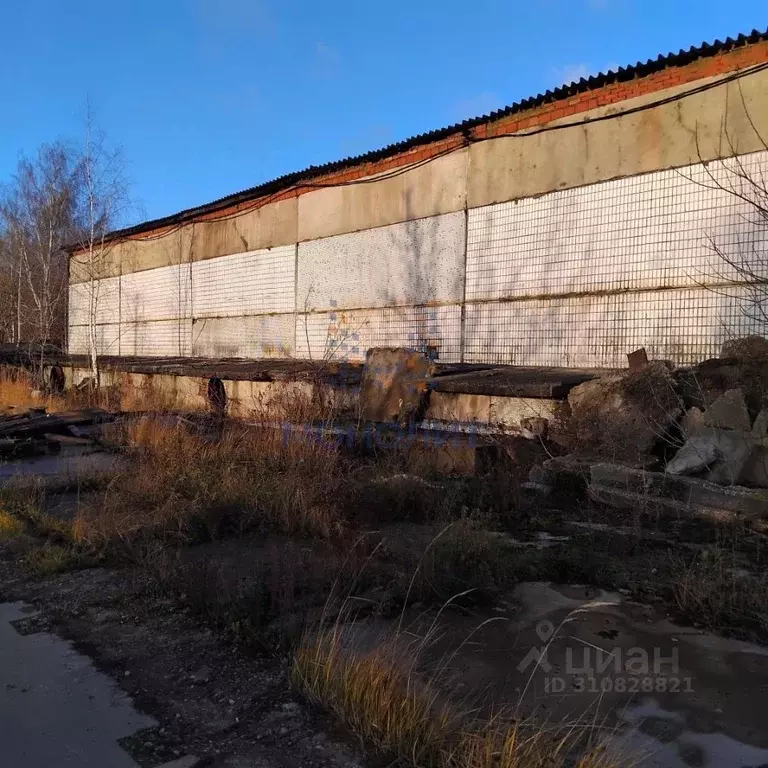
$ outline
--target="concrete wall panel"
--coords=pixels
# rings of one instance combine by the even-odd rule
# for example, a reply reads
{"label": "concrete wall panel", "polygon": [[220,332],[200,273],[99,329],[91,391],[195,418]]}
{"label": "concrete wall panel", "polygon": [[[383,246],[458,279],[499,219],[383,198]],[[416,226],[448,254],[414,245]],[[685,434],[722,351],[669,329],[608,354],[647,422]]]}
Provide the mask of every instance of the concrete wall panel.
{"label": "concrete wall panel", "polygon": [[91,274],[102,277],[112,277],[133,272],[160,267],[179,264],[189,260],[187,243],[191,228],[189,229],[175,230],[166,235],[142,239],[129,239],[109,245],[102,251],[97,253],[92,267],[87,254],[76,255],[70,261],[70,282],[83,282],[89,279]]}
{"label": "concrete wall panel", "polygon": [[463,211],[299,244],[296,311],[339,308],[382,307],[412,304],[460,302],[462,298],[465,236],[465,219]]}
{"label": "concrete wall panel", "polygon": [[[469,208],[543,194],[557,190],[694,163],[699,159],[709,160],[732,155],[731,144],[741,153],[755,152],[764,148],[762,141],[751,125],[750,120],[764,137],[768,134],[768,102],[764,97],[768,84],[768,72],[764,71],[678,101],[619,118],[526,136],[516,136],[477,143],[470,147],[467,199]],[[578,122],[630,109],[690,90],[710,80],[673,88],[574,116],[562,122]]]}
{"label": "concrete wall panel", "polygon": [[592,367],[626,367],[626,353],[644,346],[650,357],[689,364],[717,355],[723,342],[729,338],[754,334],[767,335],[768,324],[759,322],[749,315],[751,294],[743,289],[724,289],[691,288],[630,293],[562,297],[476,304],[469,303],[466,308],[465,361],[525,365]]}
{"label": "concrete wall panel", "polygon": [[68,306],[70,326],[89,325],[92,310],[95,314],[95,322],[98,324],[119,322],[120,304],[120,278],[108,278],[100,281],[84,283],[70,284]]}
{"label": "concrete wall panel", "polygon": [[120,354],[132,356],[189,356],[191,352],[191,319],[174,320],[122,323],[120,335]]}
{"label": "concrete wall panel", "polygon": [[267,204],[255,210],[236,216],[195,223],[191,247],[192,259],[196,261],[242,252],[293,244],[297,241],[297,198],[293,198]]}
{"label": "concrete wall panel", "polygon": [[332,187],[303,194],[298,199],[298,238],[300,242],[328,237],[334,235],[379,227],[399,222],[434,216],[464,209],[466,201],[467,150],[459,150],[408,171],[376,182]]}
{"label": "concrete wall panel", "polygon": [[[96,341],[97,353],[101,355],[116,355],[121,354],[119,340],[119,324],[96,325]],[[88,335],[89,331],[88,326],[71,326],[69,330],[69,353],[87,355],[90,348]]]}
{"label": "concrete wall panel", "polygon": [[281,315],[262,315],[222,318],[209,318],[195,319],[192,328],[192,355],[214,358],[229,357],[264,358],[275,357],[283,358],[293,356],[295,348],[294,341],[295,329],[294,314]]}
{"label": "concrete wall panel", "polygon": [[292,312],[294,308],[295,245],[284,246],[221,257],[193,264],[191,268],[192,290],[192,302],[195,318],[208,317],[225,317],[276,312]]}
{"label": "concrete wall panel", "polygon": [[190,265],[176,265],[123,275],[121,281],[121,322],[134,322],[162,320],[170,320],[188,316],[191,309],[190,298]]}
{"label": "concrete wall panel", "polygon": [[395,346],[421,350],[432,348],[440,362],[457,362],[460,356],[461,309],[459,304],[450,306],[430,307],[408,307],[307,314],[298,314],[296,323],[297,357],[318,360],[331,359],[363,360],[368,347]]}
{"label": "concrete wall panel", "polygon": [[737,280],[739,271],[714,252],[713,244],[737,264],[750,264],[758,274],[768,267],[764,254],[768,251],[768,229],[751,202],[761,203],[754,187],[742,178],[743,173],[755,179],[768,176],[768,152],[759,152],[731,161],[692,166],[608,182],[470,210],[467,243],[467,299],[471,301],[519,297],[538,297],[612,290],[687,286]]}

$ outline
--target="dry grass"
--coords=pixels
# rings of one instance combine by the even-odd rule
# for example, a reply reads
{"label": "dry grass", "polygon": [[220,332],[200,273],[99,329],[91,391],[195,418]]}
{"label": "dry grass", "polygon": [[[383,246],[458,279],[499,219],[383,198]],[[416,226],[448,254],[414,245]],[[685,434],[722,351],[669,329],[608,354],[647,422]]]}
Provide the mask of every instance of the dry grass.
{"label": "dry grass", "polygon": [[42,392],[36,388],[28,371],[5,367],[0,369],[0,411],[12,409],[22,411],[28,408],[44,408],[50,412],[64,411],[68,409],[69,404],[66,398]]}
{"label": "dry grass", "polygon": [[430,768],[554,768],[569,766],[581,768],[610,768],[635,764],[628,758],[618,759],[603,740],[595,743],[593,725],[586,723],[553,727],[500,714],[483,719],[450,703],[434,680],[424,679],[414,670],[423,640],[416,649],[399,634],[364,652],[354,647],[363,644],[354,631],[354,624],[345,627],[338,623],[307,634],[295,655],[292,673],[294,684],[311,701],[331,712],[378,753],[393,756],[409,765]]}
{"label": "dry grass", "polygon": [[756,575],[744,572],[742,565],[732,553],[717,546],[703,552],[693,560],[679,558],[673,565],[671,580],[672,593],[678,609],[688,620],[715,630],[727,632],[751,640],[768,642],[768,577],[763,573]]}
{"label": "dry grass", "polygon": [[393,559],[397,596],[406,602],[416,602],[425,605],[441,605],[458,595],[462,597],[452,600],[464,607],[492,603],[500,594],[513,587],[519,579],[518,551],[512,549],[503,536],[487,530],[471,519],[460,519],[444,527],[422,552],[416,548],[409,548],[402,557],[395,552],[383,551],[383,559]]}
{"label": "dry grass", "polygon": [[65,545],[55,544],[48,541],[43,546],[31,549],[27,552],[24,558],[27,565],[36,576],[45,577],[80,568],[86,568],[94,565],[93,559],[86,553],[74,545]]}
{"label": "dry grass", "polygon": [[98,500],[81,507],[75,522],[75,539],[98,549],[117,548],[127,553],[150,538],[180,543],[213,539],[226,532],[239,534],[262,525],[283,533],[329,537],[344,526],[336,511],[336,500],[343,487],[343,461],[338,451],[315,442],[294,439],[272,429],[252,430],[230,426],[219,437],[193,433],[186,425],[171,423],[168,419],[146,417],[128,426],[121,439],[133,457],[131,469],[115,478]]}
{"label": "dry grass", "polygon": [[25,529],[21,520],[16,516],[0,506],[0,541],[15,538],[23,534]]}

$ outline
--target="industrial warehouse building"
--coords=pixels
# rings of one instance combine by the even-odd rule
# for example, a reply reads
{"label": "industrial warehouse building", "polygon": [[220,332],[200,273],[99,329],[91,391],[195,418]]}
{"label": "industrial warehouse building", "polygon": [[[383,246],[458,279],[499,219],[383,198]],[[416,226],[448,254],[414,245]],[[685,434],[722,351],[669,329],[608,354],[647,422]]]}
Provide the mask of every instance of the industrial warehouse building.
{"label": "industrial warehouse building", "polygon": [[370,347],[399,346],[423,350],[441,362],[587,367],[624,366],[627,352],[644,346],[650,355],[685,365],[715,355],[726,338],[766,331],[747,306],[753,291],[739,265],[753,258],[757,273],[768,263],[768,222],[754,210],[762,179],[768,185],[768,33],[753,33],[583,80],[493,113],[358,157],[296,173],[202,206],[111,234],[107,267],[96,283],[84,278],[82,250],[70,255],[69,353],[87,353],[90,306],[95,312],[100,355],[247,358],[362,359]]}

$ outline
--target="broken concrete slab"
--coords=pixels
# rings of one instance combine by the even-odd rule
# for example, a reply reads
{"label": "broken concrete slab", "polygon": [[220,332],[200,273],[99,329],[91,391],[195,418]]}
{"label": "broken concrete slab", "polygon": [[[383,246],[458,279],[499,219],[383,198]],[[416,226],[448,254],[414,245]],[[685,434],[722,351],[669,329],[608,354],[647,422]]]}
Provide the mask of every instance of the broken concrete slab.
{"label": "broken concrete slab", "polygon": [[695,405],[704,410],[729,389],[739,388],[743,391],[750,414],[755,416],[763,406],[768,405],[768,358],[741,360],[731,358],[706,360],[691,368],[676,370],[673,374],[679,393],[688,405]]}
{"label": "broken concrete slab", "polygon": [[673,378],[663,362],[653,361],[640,370],[613,374],[581,384],[572,389],[568,397],[571,413],[569,424],[575,449],[593,455],[616,459],[635,461],[651,452],[658,442],[670,439],[670,429],[682,413],[682,401],[677,394]]}
{"label": "broken concrete slab", "polygon": [[599,463],[591,465],[589,494],[598,500],[624,508],[641,509],[669,509],[685,515],[706,517],[720,521],[731,520],[743,520],[768,521],[768,497],[764,491],[735,486],[723,486],[701,479],[644,470],[617,464]]}
{"label": "broken concrete slab", "polygon": [[436,375],[429,383],[430,390],[448,393],[456,393],[518,398],[546,398],[563,399],[574,386],[606,374],[605,369],[585,369],[550,367],[536,367],[505,365],[499,366],[448,366],[439,364]]}
{"label": "broken concrete slab", "polygon": [[723,485],[734,485],[739,483],[741,475],[754,449],[754,441],[749,433],[741,434],[737,432],[721,431],[718,443],[719,459],[706,475],[705,480]]}
{"label": "broken concrete slab", "polygon": [[740,338],[730,339],[722,345],[719,358],[754,359],[768,357],[768,339],[757,335],[752,335]]}
{"label": "broken concrete slab", "polygon": [[692,475],[711,469],[706,478],[712,482],[731,485],[736,484],[752,452],[755,442],[750,432],[702,427],[698,433],[689,438],[667,465],[664,472],[673,475]]}
{"label": "broken concrete slab", "polygon": [[750,431],[752,425],[743,391],[739,388],[733,388],[726,391],[711,404],[704,412],[704,425],[711,427],[728,430]]}
{"label": "broken concrete slab", "polygon": [[368,350],[362,375],[360,399],[361,416],[364,420],[405,424],[415,421],[425,406],[427,391],[427,383],[434,374],[435,364],[422,353],[402,348],[373,348]]}
{"label": "broken concrete slab", "polygon": [[717,432],[710,429],[707,434],[697,434],[688,439],[667,465],[665,470],[668,474],[679,475],[695,474],[707,468],[716,462],[720,455],[718,447]]}

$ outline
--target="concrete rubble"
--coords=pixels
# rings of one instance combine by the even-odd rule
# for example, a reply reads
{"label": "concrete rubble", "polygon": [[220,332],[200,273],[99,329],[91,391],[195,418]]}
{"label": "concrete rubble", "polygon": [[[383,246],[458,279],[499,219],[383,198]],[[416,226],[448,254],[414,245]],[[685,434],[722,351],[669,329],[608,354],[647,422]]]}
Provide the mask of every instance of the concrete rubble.
{"label": "concrete rubble", "polygon": [[642,364],[641,356],[636,356],[635,367],[575,386],[569,395],[570,417],[565,430],[570,434],[572,454],[551,459],[532,470],[526,489],[540,495],[581,484],[593,498],[622,508],[670,510],[687,515],[701,515],[716,519],[745,519],[768,522],[768,440],[768,340],[756,336],[726,342],[720,359],[705,361],[691,368],[672,370],[662,360]]}
{"label": "concrete rubble", "polygon": [[575,449],[599,456],[607,456],[622,460],[636,460],[652,451],[659,439],[664,437],[683,412],[683,403],[676,391],[673,378],[666,364],[660,361],[654,361],[639,369],[609,375],[586,382],[573,388],[567,397],[571,412],[570,423]]}
{"label": "concrete rubble", "polygon": [[[665,470],[670,475],[701,475],[708,481],[724,485],[748,485],[759,484],[759,470],[765,447],[765,435],[768,412],[762,409],[752,425],[743,391],[737,388],[726,391],[702,414],[700,425],[688,433],[687,440],[668,463]],[[745,468],[750,465],[749,472],[745,474]]]}

